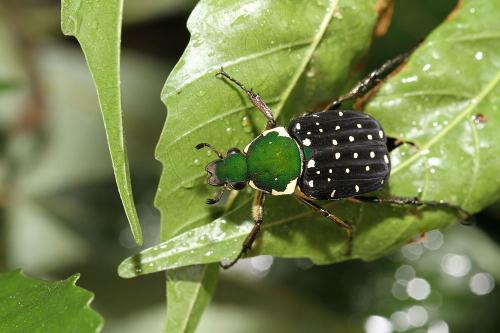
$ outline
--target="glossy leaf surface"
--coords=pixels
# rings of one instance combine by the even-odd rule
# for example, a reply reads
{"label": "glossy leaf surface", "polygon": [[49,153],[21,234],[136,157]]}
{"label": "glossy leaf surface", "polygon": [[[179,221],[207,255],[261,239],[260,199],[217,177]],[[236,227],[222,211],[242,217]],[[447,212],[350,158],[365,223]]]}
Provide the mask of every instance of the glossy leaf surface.
{"label": "glossy leaf surface", "polygon": [[[278,118],[283,124],[294,114],[301,113],[321,100],[327,99],[340,90],[351,67],[369,45],[376,16],[374,1],[247,1],[239,2],[227,1],[201,1],[190,16],[187,26],[191,33],[191,40],[183,56],[167,80],[162,96],[169,112],[166,126],[157,149],[157,157],[163,164],[164,168],[155,203],[162,213],[162,239],[166,240],[186,230],[207,224],[226,209],[208,207],[204,203],[213,190],[206,187],[204,165],[214,157],[204,151],[195,151],[194,146],[201,142],[209,142],[223,150],[235,145],[241,148],[258,134],[264,123],[242,93],[214,75],[223,66],[227,71],[258,91],[269,103]],[[167,281],[177,281],[175,288],[182,289],[182,278],[190,291],[183,295],[171,292],[172,284],[167,283],[168,299],[167,332],[192,332],[195,325],[183,326],[182,322],[196,323],[201,313],[202,307],[193,307],[193,303],[206,302],[210,293],[205,293],[202,300],[196,292],[203,285],[213,285],[217,275],[199,273],[217,271],[217,266],[207,269],[203,267],[189,268],[190,274],[185,271],[167,271]],[[192,284],[198,278],[199,285]],[[245,200],[251,196],[247,192]]]}
{"label": "glossy leaf surface", "polygon": [[[373,101],[365,109],[379,119],[389,135],[411,140],[419,146],[404,145],[392,152],[393,169],[389,187],[381,195],[419,196],[423,199],[448,201],[474,213],[500,197],[500,181],[496,174],[500,166],[497,128],[499,123],[500,37],[500,23],[496,14],[500,12],[499,3],[485,1],[465,1],[448,20],[432,33],[412,56],[405,68],[386,83]],[[240,196],[232,210],[210,224],[188,231],[121,263],[120,272],[123,276],[132,276],[185,265],[211,262],[235,256],[250,227],[250,201],[248,196]],[[262,234],[251,254],[270,254],[285,257],[308,257],[320,265],[347,259],[345,255],[345,233],[325,219],[302,207],[291,198],[272,197],[267,200]],[[423,208],[419,214],[413,214],[409,208],[377,205],[363,205],[334,202],[325,206],[345,220],[352,220],[355,227],[353,257],[369,260],[383,255],[407,241],[420,232],[447,226],[461,219],[453,210]]]}
{"label": "glossy leaf surface", "polygon": [[50,282],[29,278],[19,271],[0,274],[0,332],[20,332],[76,332],[87,333],[100,331],[103,321],[101,317],[89,307],[93,294],[74,285],[80,275],[77,274],[63,281]]}
{"label": "glossy leaf surface", "polygon": [[134,202],[129,171],[128,159],[123,130],[120,85],[120,49],[121,25],[123,0],[99,0],[90,2],[81,0],[62,0],[61,21],[62,30],[65,35],[76,37],[80,44],[84,53],[95,83],[102,113],[112,162],[119,193],[133,234],[138,245],[142,244],[142,234]]}

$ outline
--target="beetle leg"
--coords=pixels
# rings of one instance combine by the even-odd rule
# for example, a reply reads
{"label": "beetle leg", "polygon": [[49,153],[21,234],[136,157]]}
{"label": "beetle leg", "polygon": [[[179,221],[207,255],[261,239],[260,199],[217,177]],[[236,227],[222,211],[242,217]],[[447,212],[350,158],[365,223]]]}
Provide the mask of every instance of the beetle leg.
{"label": "beetle leg", "polygon": [[231,76],[221,67],[220,71],[215,76],[222,76],[228,79],[235,84],[244,91],[248,96],[253,105],[266,117],[267,121],[266,129],[270,129],[276,127],[276,122],[274,118],[271,110],[258,94],[257,94],[251,89],[247,89],[242,83]]}
{"label": "beetle leg", "polygon": [[206,204],[211,205],[215,204],[218,202],[219,202],[226,190],[228,190],[227,186],[225,184],[219,191],[214,198],[210,198],[206,200]]}
{"label": "beetle leg", "polygon": [[265,196],[265,193],[261,191],[256,191],[252,205],[252,214],[254,222],[254,226],[243,242],[241,250],[237,257],[227,264],[219,263],[222,268],[227,269],[233,266],[237,262],[249,251],[250,251],[255,240],[260,231],[263,220],[263,208]]}
{"label": "beetle leg", "polygon": [[354,202],[382,203],[404,206],[425,206],[442,208],[447,209],[453,209],[459,212],[462,216],[466,222],[472,215],[459,206],[455,205],[442,201],[421,200],[416,197],[388,197],[384,198],[365,196],[356,196],[348,199]]}
{"label": "beetle leg", "polygon": [[352,249],[353,231],[351,222],[344,221],[329,212],[329,211],[310,200],[300,196],[295,195],[295,198],[305,205],[307,206],[316,212],[327,218],[336,224],[340,226],[346,230],[348,237],[348,249],[346,255],[351,255]]}
{"label": "beetle leg", "polygon": [[373,88],[380,82],[390,73],[406,60],[409,56],[409,53],[404,53],[386,62],[379,68],[375,70],[368,74],[365,78],[360,81],[346,94],[338,98],[329,104],[325,109],[319,112],[338,109],[342,103],[348,100],[360,97],[364,95]]}

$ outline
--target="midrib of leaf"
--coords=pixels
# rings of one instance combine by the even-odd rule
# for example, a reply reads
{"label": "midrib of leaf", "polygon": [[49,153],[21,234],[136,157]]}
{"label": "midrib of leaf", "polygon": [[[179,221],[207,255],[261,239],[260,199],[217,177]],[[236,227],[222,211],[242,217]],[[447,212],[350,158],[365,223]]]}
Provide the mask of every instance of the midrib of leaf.
{"label": "midrib of leaf", "polygon": [[[289,217],[274,221],[275,222],[264,223],[261,230],[271,229],[278,226],[292,222],[296,220],[316,214],[316,213],[309,210],[299,214]],[[198,250],[207,247],[213,246],[213,243],[209,243],[205,244],[201,244],[197,246],[191,247],[177,251],[173,254],[178,255],[185,253],[188,253],[193,250]],[[167,257],[171,256],[170,251],[166,251],[159,254],[158,256],[150,257],[150,261],[146,259],[142,261],[142,265],[157,261]],[[241,237],[248,234],[245,232],[239,232],[225,238],[224,238],[223,242],[228,242],[233,239]],[[168,240],[167,242],[171,242],[176,240],[176,238],[181,238],[182,234]],[[157,246],[161,247],[162,243]],[[251,200],[247,200],[247,202]],[[224,217],[225,215],[221,216]]]}
{"label": "midrib of leaf", "polygon": [[329,9],[318,30],[318,33],[314,36],[311,44],[304,57],[302,62],[287,86],[281,97],[281,101],[273,111],[275,117],[277,118],[280,114],[285,104],[306,68],[324,35],[329,24],[333,17],[338,4],[339,0],[333,1],[331,0]]}
{"label": "midrib of leaf", "polygon": [[425,152],[462,121],[466,117],[472,113],[472,112],[494,88],[500,80],[500,70],[493,80],[480,91],[476,98],[471,99],[471,105],[469,106],[463,111],[440,132],[435,136],[430,139],[427,143],[421,146],[419,151],[408,159],[403,162],[395,167],[391,175],[397,174],[401,170],[410,165],[417,159],[422,156],[422,152]]}
{"label": "midrib of leaf", "polygon": [[[192,313],[193,310],[195,305],[199,298],[199,294],[202,286],[202,283],[197,283],[195,290],[196,297],[192,297],[190,302],[189,303],[188,309],[187,313]],[[181,324],[179,332],[186,332],[186,331],[189,321],[192,318],[189,316],[184,316],[183,320]],[[209,266],[207,265],[203,265],[202,277],[203,276],[204,277],[207,272],[207,270]],[[200,279],[204,281],[204,278]]]}

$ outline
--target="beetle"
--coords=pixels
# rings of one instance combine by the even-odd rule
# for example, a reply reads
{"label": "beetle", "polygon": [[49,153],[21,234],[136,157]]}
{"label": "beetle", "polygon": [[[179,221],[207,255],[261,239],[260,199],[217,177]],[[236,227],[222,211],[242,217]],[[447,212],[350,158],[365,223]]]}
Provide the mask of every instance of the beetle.
{"label": "beetle", "polygon": [[347,199],[358,202],[385,203],[398,205],[431,206],[456,209],[463,212],[460,207],[441,201],[424,201],[417,198],[393,197],[382,198],[362,195],[381,189],[390,177],[391,164],[386,135],[380,123],[373,117],[358,111],[340,109],[343,102],[365,95],[388,74],[407,59],[408,54],[404,54],[386,62],[354,86],[351,91],[330,103],[327,107],[318,112],[305,114],[292,120],[287,127],[277,126],[271,110],[259,95],[221,69],[215,76],[227,79],[245,92],[251,102],[267,119],[266,129],[242,150],[230,147],[225,156],[208,143],[200,143],[195,148],[200,149],[205,147],[211,149],[219,158],[206,165],[207,181],[209,185],[222,187],[215,197],[207,200],[206,204],[216,204],[227,190],[240,190],[248,185],[256,190],[252,206],[252,214],[254,225],[244,241],[240,253],[230,263],[219,263],[225,269],[232,266],[250,250],[261,228],[263,221],[263,208],[265,195],[293,195],[302,203],[346,230],[348,239],[348,254],[350,254],[353,234],[352,223],[341,219],[314,202],[314,200],[332,200]]}

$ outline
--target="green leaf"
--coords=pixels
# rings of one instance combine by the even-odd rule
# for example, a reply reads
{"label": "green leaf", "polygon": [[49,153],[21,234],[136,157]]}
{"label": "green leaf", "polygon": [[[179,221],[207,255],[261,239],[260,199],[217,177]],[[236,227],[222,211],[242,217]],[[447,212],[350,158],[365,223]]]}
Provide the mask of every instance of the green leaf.
{"label": "green leaf", "polygon": [[12,272],[0,274],[0,332],[7,332],[76,332],[99,332],[103,324],[102,318],[89,307],[93,294],[81,288],[74,286],[79,277],[77,273],[66,280],[62,281],[49,282],[30,278],[24,275],[19,269]]}
{"label": "green leaf", "polygon": [[[204,152],[198,152],[193,147],[200,142],[209,142],[226,149],[229,145],[242,147],[256,135],[263,124],[263,120],[237,90],[214,76],[221,66],[255,89],[268,100],[276,115],[286,122],[294,114],[301,112],[340,91],[351,67],[369,45],[376,16],[374,1],[271,1],[234,2],[236,1],[201,1],[190,16],[187,26],[191,33],[191,40],[183,56],[167,80],[161,97],[170,112],[157,151],[157,157],[164,167],[156,199],[156,205],[162,213],[162,240],[166,240],[188,229],[208,224],[222,209],[207,207],[204,203],[211,191],[206,185],[203,167],[213,156]],[[187,320],[197,322],[203,309],[191,305],[200,302],[208,303],[209,293],[201,301],[197,295],[169,295],[168,321],[175,323]],[[210,272],[218,269],[215,265],[207,269],[199,266],[197,273],[186,278],[187,272],[171,270],[167,272],[168,280],[177,280],[177,288],[181,288],[183,278],[190,289],[195,278],[200,285],[214,285],[215,274],[197,274],[201,271]],[[194,326],[168,330],[174,326],[167,323],[167,332],[192,332]],[[172,289],[168,281],[167,290]]]}
{"label": "green leaf", "polygon": [[[402,71],[388,81],[366,109],[382,122],[388,134],[415,142],[419,148],[404,145],[392,152],[393,169],[390,183],[384,195],[419,196],[423,199],[442,200],[461,206],[473,214],[500,198],[500,180],[497,176],[500,153],[498,127],[500,123],[498,108],[500,104],[500,22],[497,18],[500,4],[486,0],[464,2],[454,15],[433,32],[415,53]],[[237,199],[235,209],[209,224],[190,230],[124,261],[119,267],[120,275],[129,277],[188,265],[212,262],[234,257],[239,251],[241,243],[251,227],[249,198],[245,195]],[[325,219],[303,208],[290,198],[268,197],[263,227],[259,240],[250,255],[269,254],[284,257],[307,257],[320,265],[347,259],[345,233]],[[326,207],[345,220],[352,220],[355,226],[353,256],[367,260],[379,257],[398,247],[420,232],[447,226],[459,220],[459,214],[453,211],[422,207],[420,214],[415,214],[407,207],[354,204],[342,201],[327,203]],[[487,118],[485,123],[474,120],[475,114],[482,114]]]}
{"label": "green leaf", "polygon": [[167,274],[167,318],[165,328],[165,332],[194,332],[204,310],[209,303],[215,290],[218,278],[219,269],[218,265],[199,265],[182,268],[174,271],[173,273]]}
{"label": "green leaf", "polygon": [[95,83],[102,113],[110,152],[117,185],[131,229],[137,244],[142,245],[142,234],[133,198],[125,140],[123,131],[120,86],[120,50],[121,24],[123,0],[99,0],[90,2],[79,0],[62,0],[61,21],[62,32],[66,35],[75,36],[79,42],[84,53]]}

